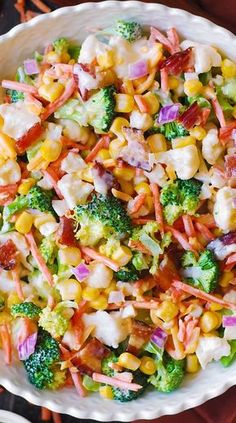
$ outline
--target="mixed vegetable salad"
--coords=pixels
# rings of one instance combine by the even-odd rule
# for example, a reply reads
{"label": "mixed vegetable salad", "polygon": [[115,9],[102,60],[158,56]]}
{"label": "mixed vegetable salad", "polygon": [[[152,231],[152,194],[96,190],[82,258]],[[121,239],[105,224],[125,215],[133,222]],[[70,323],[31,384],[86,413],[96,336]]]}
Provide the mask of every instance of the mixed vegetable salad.
{"label": "mixed vegetable salad", "polygon": [[35,52],[33,58],[27,58],[17,70],[15,80],[2,80],[4,101],[0,106],[0,329],[0,338],[6,364],[21,361],[30,382],[38,389],[57,389],[74,385],[81,397],[97,390],[103,398],[126,402],[137,398],[149,389],[167,393],[179,388],[187,373],[196,373],[215,359],[228,367],[236,358],[236,114],[236,63],[222,57],[215,47],[186,40],[181,42],[175,29],[171,28],[164,34],[154,27],[145,29],[135,22],[119,20],[114,26],[88,35],[81,46],[62,37],[47,45],[43,53]]}

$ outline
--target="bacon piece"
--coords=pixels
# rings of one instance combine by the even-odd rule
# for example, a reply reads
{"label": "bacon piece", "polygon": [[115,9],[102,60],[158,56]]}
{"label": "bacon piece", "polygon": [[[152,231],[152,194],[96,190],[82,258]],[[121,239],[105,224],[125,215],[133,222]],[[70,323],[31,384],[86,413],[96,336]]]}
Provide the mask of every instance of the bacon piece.
{"label": "bacon piece", "polygon": [[124,390],[138,391],[138,390],[142,389],[142,386],[138,384],[125,382],[113,377],[106,376],[102,374],[97,373],[93,373],[92,376],[93,380],[97,382],[104,383],[112,386],[117,387]]}
{"label": "bacon piece", "polygon": [[0,245],[0,268],[1,268],[7,271],[12,270],[16,267],[17,263],[16,254],[17,256],[17,250],[14,242],[10,239],[4,243]]}
{"label": "bacon piece", "polygon": [[236,120],[229,122],[226,123],[226,126],[220,128],[219,135],[220,133],[220,140],[223,145],[225,145],[228,141],[232,139],[232,132],[235,128],[236,130]]}
{"label": "bacon piece", "polygon": [[233,155],[226,155],[225,157],[225,161],[226,175],[228,178],[235,177],[236,177],[236,154],[231,154]]}
{"label": "bacon piece", "polygon": [[192,48],[189,48],[185,50],[180,52],[177,52],[173,54],[162,62],[160,69],[164,69],[163,68],[167,69],[168,73],[172,75],[178,75],[187,70],[191,64],[192,60]]}
{"label": "bacon piece", "polygon": [[196,101],[179,117],[178,121],[187,129],[191,129],[198,121],[201,115],[201,109]]}
{"label": "bacon piece", "polygon": [[97,339],[93,338],[88,342],[82,350],[78,352],[78,353],[75,357],[71,359],[71,363],[77,368],[82,375],[86,374],[90,376],[95,372],[101,372],[101,363],[102,359],[108,356],[111,351],[106,347]]}
{"label": "bacon piece", "polygon": [[123,127],[123,132],[125,136],[128,143],[128,146],[121,148],[120,158],[121,158],[130,165],[147,171],[151,171],[151,167],[149,161],[149,153],[145,139],[142,131],[138,129],[126,127]]}
{"label": "bacon piece", "polygon": [[16,148],[18,154],[22,154],[40,137],[44,130],[40,123],[37,123],[29,129],[26,134],[21,137],[22,138],[17,139],[15,144]]}
{"label": "bacon piece", "polygon": [[130,336],[127,348],[127,351],[131,353],[136,355],[149,340],[152,333],[154,329],[150,326],[146,324],[143,322],[136,320],[135,319],[132,323],[131,335]]}
{"label": "bacon piece", "polygon": [[72,372],[71,368],[70,370],[71,376],[75,387],[80,397],[85,397],[87,394],[85,389],[82,383],[82,379],[81,376],[79,372]]}
{"label": "bacon piece", "polygon": [[203,108],[201,112],[201,123],[204,127],[207,122],[209,116],[211,112],[211,109],[209,108]]}
{"label": "bacon piece", "polygon": [[19,82],[8,80],[3,80],[1,84],[3,88],[8,89],[15,90],[26,93],[32,94],[37,96],[38,94],[37,88],[31,85]]}
{"label": "bacon piece", "polygon": [[170,54],[173,54],[179,51],[179,41],[177,33],[175,29],[173,28],[167,31],[167,37],[162,34],[159,30],[154,27],[151,27],[150,32],[151,32],[151,36],[150,37],[152,41],[157,41],[161,43]]}
{"label": "bacon piece", "polygon": [[63,245],[75,247],[79,247],[78,241],[76,239],[74,233],[74,224],[73,220],[64,216],[60,218],[60,222],[59,227],[57,233],[58,242]]}

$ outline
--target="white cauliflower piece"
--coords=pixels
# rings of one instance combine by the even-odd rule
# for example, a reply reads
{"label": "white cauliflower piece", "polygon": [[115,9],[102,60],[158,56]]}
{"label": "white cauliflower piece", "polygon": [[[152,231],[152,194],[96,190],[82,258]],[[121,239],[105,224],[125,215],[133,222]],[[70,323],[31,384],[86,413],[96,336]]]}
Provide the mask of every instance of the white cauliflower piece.
{"label": "white cauliflower piece", "polygon": [[47,126],[46,137],[48,139],[54,141],[59,141],[62,135],[62,125],[57,124],[50,122],[49,122]]}
{"label": "white cauliflower piece", "polygon": [[228,187],[223,187],[217,192],[213,212],[214,218],[217,226],[225,232],[236,230],[236,210],[233,203],[236,198],[236,189]]}
{"label": "white cauliflower piece", "polygon": [[168,164],[172,166],[180,179],[186,180],[191,178],[195,175],[199,168],[200,162],[198,151],[196,145],[189,145],[184,147],[180,148],[173,149],[168,151],[157,154],[157,161],[161,163]]}
{"label": "white cauliflower piece", "polygon": [[86,144],[89,138],[90,134],[90,129],[85,127],[81,127],[77,122],[67,119],[59,119],[60,124],[63,126],[63,134],[70,139],[74,141],[77,141],[82,144]]}
{"label": "white cauliflower piece", "polygon": [[161,187],[163,187],[167,182],[167,176],[164,169],[160,164],[155,164],[151,172],[144,172],[144,175],[149,179],[150,183],[156,183]]}
{"label": "white cauliflower piece", "polygon": [[181,49],[186,49],[190,47],[193,47],[194,62],[194,67],[197,74],[198,74],[210,71],[212,67],[220,67],[221,65],[222,60],[221,56],[213,46],[207,45],[188,40],[184,40],[181,44]]}
{"label": "white cauliflower piece", "polygon": [[[236,305],[236,291],[232,289],[233,290],[228,291],[224,296],[224,298],[223,296],[224,301],[230,302]],[[232,252],[234,252],[233,250]]]}
{"label": "white cauliflower piece", "polygon": [[27,107],[23,101],[16,102],[18,103],[4,104],[0,105],[0,114],[4,120],[3,131],[4,133],[15,140],[20,138],[28,132],[28,130],[36,124],[41,122],[41,119],[35,114],[29,111]]}
{"label": "white cauliflower piece", "polygon": [[18,182],[21,178],[21,170],[19,165],[15,160],[9,159],[8,158],[0,167],[0,184],[1,186],[5,186],[9,184],[14,184]]}
{"label": "white cauliflower piece", "polygon": [[130,115],[130,126],[133,128],[139,129],[145,131],[149,129],[152,125],[153,121],[151,117],[148,113],[141,113],[141,112],[137,110],[133,110]]}
{"label": "white cauliflower piece", "polygon": [[44,236],[46,237],[56,232],[59,226],[59,222],[58,224],[55,220],[55,222],[48,222],[44,223],[38,228],[40,233]]}
{"label": "white cauliflower piece", "polygon": [[59,217],[61,217],[65,215],[68,209],[68,206],[65,200],[52,200],[52,206],[54,210]]}
{"label": "white cauliflower piece", "polygon": [[105,311],[97,311],[97,312],[83,315],[83,321],[86,327],[90,326],[94,326],[93,335],[99,340],[106,345],[115,348],[117,348],[120,343],[126,339],[130,332],[130,319],[123,319],[120,312],[116,312],[108,313]]}
{"label": "white cauliflower piece", "polygon": [[216,129],[210,129],[207,134],[202,141],[202,153],[203,157],[209,164],[214,165],[217,161],[223,151],[223,147],[221,143],[220,142],[218,135],[218,130]]}
{"label": "white cauliflower piece", "polygon": [[88,197],[93,190],[93,185],[82,181],[81,180],[76,173],[70,173],[72,174],[67,174],[62,177],[58,182],[58,186],[64,198],[68,205],[68,209],[73,209],[76,205],[81,204],[85,204]]}
{"label": "white cauliflower piece", "polygon": [[226,339],[217,337],[215,336],[211,336],[213,337],[200,337],[196,351],[196,354],[202,368],[205,369],[206,365],[212,361],[214,360],[218,361],[221,357],[230,355],[230,346]]}
{"label": "white cauliflower piece", "polygon": [[85,281],[88,286],[96,288],[107,288],[110,284],[112,280],[113,276],[113,271],[102,263],[97,262],[99,263],[93,263],[89,265],[89,268],[90,272],[88,276]]}
{"label": "white cauliflower piece", "polygon": [[61,168],[64,172],[69,173],[73,173],[78,171],[79,170],[83,169],[87,166],[85,162],[80,155],[76,153],[71,152],[62,160],[61,167]]}
{"label": "white cauliflower piece", "polygon": [[226,328],[225,326],[224,333],[224,339],[229,340],[236,340],[236,326],[227,326]]}
{"label": "white cauliflower piece", "polygon": [[91,34],[86,38],[82,44],[79,56],[78,63],[88,64],[94,61],[98,55],[103,55],[105,52],[110,50],[109,46],[99,41],[96,37],[96,36]]}

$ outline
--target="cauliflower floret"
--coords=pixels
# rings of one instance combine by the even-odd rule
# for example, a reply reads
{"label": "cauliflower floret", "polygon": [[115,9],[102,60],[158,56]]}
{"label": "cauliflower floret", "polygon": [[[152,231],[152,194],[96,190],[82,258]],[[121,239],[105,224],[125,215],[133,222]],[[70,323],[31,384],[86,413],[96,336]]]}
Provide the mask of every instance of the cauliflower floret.
{"label": "cauliflower floret", "polygon": [[110,50],[110,48],[105,44],[101,42],[97,39],[95,35],[89,35],[84,41],[82,44],[80,52],[78,61],[79,63],[88,64],[94,61],[98,55],[103,55],[105,52]]}
{"label": "cauliflower floret", "polygon": [[184,40],[181,44],[181,49],[186,49],[190,47],[193,47],[194,60],[194,65],[196,73],[198,74],[210,71],[212,67],[220,67],[221,65],[222,60],[221,56],[213,46],[207,45],[202,44],[188,40]]}
{"label": "cauliflower floret", "polygon": [[[229,291],[224,295],[223,300],[234,304],[236,305],[236,291],[232,289],[232,290]],[[234,252],[233,250],[232,252]],[[230,255],[230,252],[229,253]]]}
{"label": "cauliflower floret", "polygon": [[160,164],[155,164],[151,172],[144,172],[144,175],[149,179],[150,183],[156,183],[161,187],[163,187],[167,182],[167,176],[164,169]]}
{"label": "cauliflower floret", "polygon": [[51,308],[47,306],[42,311],[40,315],[39,322],[39,326],[43,327],[42,328],[50,333],[52,337],[56,338],[64,335],[68,327],[68,321],[64,316],[63,314],[53,310],[51,310]]}
{"label": "cauliflower floret", "polygon": [[72,152],[70,152],[63,160],[61,164],[61,169],[67,173],[72,173],[76,172],[81,169],[84,169],[86,166],[86,164],[80,155]]}
{"label": "cauliflower floret", "polygon": [[97,312],[83,315],[83,321],[86,327],[90,326],[94,326],[93,335],[99,340],[106,345],[115,348],[119,346],[120,342],[124,341],[129,334],[130,330],[129,328],[130,324],[130,319],[124,319],[120,312],[116,312],[108,313],[105,311],[97,311]]}
{"label": "cauliflower floret", "polygon": [[63,126],[63,134],[67,137],[72,140],[77,141],[82,144],[86,144],[90,136],[90,129],[85,127],[81,127],[77,122],[67,119],[59,119],[59,123]]}
{"label": "cauliflower floret", "polygon": [[85,204],[88,197],[93,190],[93,186],[92,184],[81,181],[80,177],[75,173],[70,173],[72,174],[67,174],[62,177],[58,182],[58,186],[68,205],[68,209],[73,209],[76,205],[81,204]]}
{"label": "cauliflower floret", "polygon": [[223,151],[223,148],[218,137],[218,130],[216,129],[210,129],[205,137],[202,141],[202,153],[203,157],[209,164],[214,165]]}
{"label": "cauliflower floret", "polygon": [[0,115],[4,118],[3,132],[10,137],[14,139],[18,139],[22,137],[28,130],[36,124],[41,122],[40,118],[35,114],[28,110],[28,109],[24,102],[20,101],[15,103],[9,104],[4,104],[0,105]]}
{"label": "cauliflower floret", "polygon": [[89,267],[90,272],[85,282],[86,282],[88,286],[96,288],[107,288],[110,284],[112,280],[113,276],[113,271],[102,263],[92,263]]}
{"label": "cauliflower floret", "polygon": [[16,161],[11,159],[7,159],[0,167],[0,184],[1,186],[5,186],[9,184],[14,184],[18,182],[20,180],[21,176],[21,171],[20,167]]}
{"label": "cauliflower floret", "polygon": [[68,209],[68,206],[65,200],[52,200],[52,206],[54,210],[59,217],[61,217],[65,215]]}
{"label": "cauliflower floret", "polygon": [[46,137],[48,139],[54,141],[59,141],[61,137],[62,133],[62,126],[51,122],[49,122],[47,126]]}
{"label": "cauliflower floret", "polygon": [[148,113],[141,113],[141,112],[137,110],[133,110],[130,115],[130,126],[133,128],[139,129],[145,131],[149,129],[152,126],[153,122],[152,118],[151,117]]}
{"label": "cauliflower floret", "polygon": [[223,187],[217,192],[213,212],[214,218],[216,223],[219,228],[226,232],[236,230],[236,210],[233,203],[236,198],[236,190],[229,187]]}
{"label": "cauliflower floret", "polygon": [[200,337],[199,339],[198,346],[196,350],[196,354],[202,368],[205,369],[206,365],[213,360],[219,361],[221,357],[230,355],[230,346],[228,342],[223,338],[221,338],[214,336],[211,337]]}
{"label": "cauliflower floret", "polygon": [[172,166],[177,174],[178,178],[185,180],[192,178],[198,170],[200,162],[198,151],[196,145],[189,145],[184,147],[171,150],[157,154],[157,160],[161,163],[168,164]]}

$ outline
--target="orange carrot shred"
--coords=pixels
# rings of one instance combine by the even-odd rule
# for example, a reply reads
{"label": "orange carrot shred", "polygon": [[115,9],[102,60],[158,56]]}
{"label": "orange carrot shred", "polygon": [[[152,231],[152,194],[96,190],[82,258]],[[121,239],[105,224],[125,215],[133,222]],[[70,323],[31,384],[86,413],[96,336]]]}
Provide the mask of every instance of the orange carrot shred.
{"label": "orange carrot shred", "polygon": [[187,215],[183,215],[182,218],[186,235],[189,237],[196,237],[196,233],[194,227],[191,217],[192,216]]}
{"label": "orange carrot shred", "polygon": [[44,176],[48,178],[48,179],[52,185],[57,195],[60,199],[62,199],[64,198],[58,186],[57,187],[57,183],[59,179],[59,178],[56,172],[53,168],[49,166],[47,169],[48,170],[42,170],[42,172],[44,175]]}
{"label": "orange carrot shred", "polygon": [[40,11],[44,13],[48,13],[51,12],[50,6],[49,8],[42,0],[31,0],[31,1]]}
{"label": "orange carrot shred", "polygon": [[146,194],[142,193],[143,194],[138,194],[134,199],[134,203],[131,209],[129,210],[129,214],[134,214],[138,212],[143,205],[144,203],[146,198]]}
{"label": "orange carrot shred", "polygon": [[41,407],[41,420],[44,421],[50,421],[51,417],[51,411],[44,407]]}
{"label": "orange carrot shred", "polygon": [[71,376],[76,389],[78,393],[81,397],[85,397],[86,396],[86,392],[84,386],[83,387],[81,376],[79,372],[72,372],[71,368],[70,370]]}
{"label": "orange carrot shred", "polygon": [[96,157],[98,153],[101,149],[106,148],[108,147],[110,138],[108,135],[103,135],[93,148],[88,155],[85,160],[86,164],[87,163],[91,161]]}
{"label": "orange carrot shred", "polygon": [[55,412],[52,412],[53,423],[62,423],[62,420],[61,415]]}
{"label": "orange carrot shred", "polygon": [[32,232],[30,232],[24,236],[26,237],[26,238],[30,247],[31,252],[33,257],[38,265],[39,268],[42,273],[47,281],[48,281],[49,285],[53,286],[54,284],[52,275],[46,264],[44,259],[41,254],[37,246],[33,235]]}
{"label": "orange carrot shred", "polygon": [[118,387],[122,389],[128,389],[136,392],[142,388],[142,386],[138,384],[125,382],[113,377],[106,376],[102,374],[97,373],[93,373],[92,377],[94,381],[107,384],[113,386]]}
{"label": "orange carrot shred", "polygon": [[207,226],[202,223],[198,222],[196,222],[195,225],[197,229],[201,234],[205,240],[209,242],[215,239],[215,237],[212,233],[207,227]]}
{"label": "orange carrot shred", "polygon": [[144,254],[152,255],[152,254],[148,248],[143,245],[141,241],[135,240],[129,240],[128,246],[132,249],[142,252]]}
{"label": "orange carrot shred", "polygon": [[4,356],[5,362],[7,365],[11,364],[12,358],[12,350],[11,337],[8,325],[6,324],[4,324],[0,326],[0,334],[2,345],[3,350],[4,352]]}
{"label": "orange carrot shred", "polygon": [[141,95],[134,95],[134,99],[141,113],[148,113],[149,111],[149,107],[146,101],[145,102],[145,98]]}
{"label": "orange carrot shred", "polygon": [[177,240],[184,250],[189,250],[195,252],[194,248],[191,245],[188,241],[186,236],[184,234],[170,226],[166,225],[165,227],[166,231],[172,232],[171,233],[176,240]]}
{"label": "orange carrot shred", "polygon": [[14,281],[16,292],[20,300],[24,301],[24,296],[23,292],[19,275],[19,270],[20,269],[16,268],[12,270],[13,281]]}
{"label": "orange carrot shred", "polygon": [[94,260],[97,260],[103,263],[107,266],[109,267],[116,272],[118,271],[120,266],[119,267],[118,263],[111,259],[99,253],[95,250],[91,248],[87,247],[81,247],[81,250],[83,254]]}
{"label": "orange carrot shred", "polygon": [[155,214],[156,220],[160,227],[160,230],[161,234],[164,234],[164,225],[163,218],[162,207],[160,201],[160,194],[158,185],[154,183],[151,183],[150,186],[151,190],[153,195],[154,203]]}

